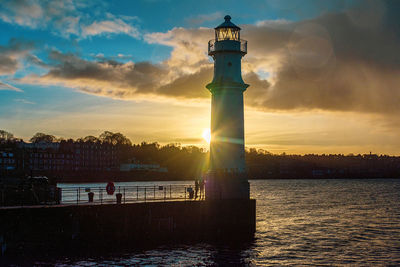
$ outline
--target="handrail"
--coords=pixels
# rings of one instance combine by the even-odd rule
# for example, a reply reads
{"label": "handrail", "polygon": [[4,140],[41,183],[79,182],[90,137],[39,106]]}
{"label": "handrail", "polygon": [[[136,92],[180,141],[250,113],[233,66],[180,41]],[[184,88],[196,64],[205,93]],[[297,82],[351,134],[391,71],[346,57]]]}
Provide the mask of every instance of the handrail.
{"label": "handrail", "polygon": [[[208,43],[208,54],[213,53],[217,51],[216,48],[215,44],[218,42],[222,42],[226,40],[222,40],[210,39]],[[240,42],[240,52],[247,54],[247,40],[246,40],[240,39],[242,40],[234,41],[235,42]],[[225,51],[227,50],[223,50],[221,51]]]}
{"label": "handrail", "polygon": [[[0,202],[0,206],[10,206],[41,205],[63,205],[98,204],[102,204],[117,203],[117,194],[120,194],[120,203],[148,202],[161,201],[195,200],[195,188],[194,184],[155,184],[153,185],[139,185],[115,186],[115,190],[112,195],[107,194],[106,188],[101,186],[78,186],[59,188],[54,187],[51,191],[42,191],[38,192],[37,200],[33,203],[30,196],[33,192],[29,192],[23,188],[14,190],[9,192],[9,196],[12,196],[15,201],[11,203],[4,200],[5,195],[4,190],[0,190],[0,199],[4,199]],[[201,195],[204,200],[205,191],[198,189],[198,200]]]}
{"label": "handrail", "polygon": [[[80,196],[84,193],[89,194],[90,192],[94,193],[93,198],[93,203],[109,203],[116,202],[116,194],[121,193],[121,203],[139,202],[160,201],[190,200],[195,196],[190,197],[190,192],[188,192],[188,188],[192,188],[194,191],[194,185],[190,184],[169,184],[165,185],[148,185],[126,186],[115,186],[115,193],[109,196],[102,187],[92,187],[88,190],[90,188],[80,187],[67,187],[62,189],[62,197],[60,203],[62,204],[75,203],[80,204],[85,203],[89,203],[89,196],[79,198],[74,196]],[[200,189],[198,192],[198,196],[200,199]],[[203,199],[204,197],[204,191],[203,193]]]}

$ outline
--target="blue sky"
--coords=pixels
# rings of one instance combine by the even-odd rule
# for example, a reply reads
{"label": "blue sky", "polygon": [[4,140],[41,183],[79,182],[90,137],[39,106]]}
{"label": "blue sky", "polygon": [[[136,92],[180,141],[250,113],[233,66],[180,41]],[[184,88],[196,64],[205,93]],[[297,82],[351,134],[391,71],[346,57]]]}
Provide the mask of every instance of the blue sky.
{"label": "blue sky", "polygon": [[[176,142],[207,146],[200,137],[209,124],[209,99],[204,86],[211,74],[212,59],[206,56],[207,40],[213,38],[212,28],[221,23],[226,14],[232,15],[232,21],[243,28],[242,35],[249,40],[249,53],[244,59],[243,69],[244,79],[251,82],[246,101],[246,122],[247,144],[276,152],[299,153],[330,153],[368,152],[375,149],[383,153],[397,153],[398,141],[386,143],[379,141],[382,134],[390,141],[398,132],[394,111],[381,106],[396,106],[391,102],[392,97],[381,99],[377,84],[384,79],[390,82],[384,95],[391,95],[396,79],[397,65],[389,61],[379,47],[384,44],[394,51],[398,44],[397,34],[388,27],[380,28],[389,19],[392,2],[388,1],[289,1],[268,0],[258,1],[164,1],[160,0],[134,1],[50,1],[20,0],[0,2],[0,128],[12,132],[17,136],[27,139],[38,131],[47,132],[58,136],[75,138],[87,135],[99,135],[103,130],[122,131],[135,142],[145,141]],[[367,79],[357,77],[367,74],[369,84],[375,84],[369,90],[370,99],[350,97],[359,94],[357,83],[362,84]],[[343,120],[344,116],[358,122],[339,132],[331,125]],[[341,83],[323,87],[315,82],[326,76]],[[349,76],[344,69],[362,66],[363,72]],[[352,132],[363,132],[365,136],[361,141],[355,141]],[[330,143],[315,133],[322,133],[329,137]],[[354,37],[354,46],[344,41],[350,37]],[[377,70],[383,67],[389,70],[383,73]],[[371,34],[372,41],[362,39]],[[326,94],[333,101],[325,101]],[[374,47],[364,44],[374,42]]]}

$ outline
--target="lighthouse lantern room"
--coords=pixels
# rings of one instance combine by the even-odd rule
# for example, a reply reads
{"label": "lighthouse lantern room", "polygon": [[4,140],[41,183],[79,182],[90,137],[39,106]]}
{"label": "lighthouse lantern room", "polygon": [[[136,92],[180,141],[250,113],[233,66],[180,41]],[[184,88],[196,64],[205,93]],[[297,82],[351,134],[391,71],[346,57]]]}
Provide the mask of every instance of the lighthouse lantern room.
{"label": "lighthouse lantern room", "polygon": [[230,21],[231,17],[228,15],[224,17],[225,21],[225,22],[215,28],[215,39],[216,41],[229,40],[239,41],[240,39],[240,31],[241,29]]}

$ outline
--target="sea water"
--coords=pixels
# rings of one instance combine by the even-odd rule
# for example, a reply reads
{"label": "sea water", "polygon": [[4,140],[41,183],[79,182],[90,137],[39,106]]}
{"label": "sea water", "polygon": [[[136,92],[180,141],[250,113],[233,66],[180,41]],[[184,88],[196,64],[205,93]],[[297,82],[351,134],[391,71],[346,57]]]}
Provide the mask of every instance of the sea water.
{"label": "sea water", "polygon": [[[357,180],[331,179],[301,180],[251,180],[251,197],[257,199],[257,228],[254,241],[237,245],[200,243],[188,245],[162,246],[149,249],[126,251],[118,253],[84,256],[64,256],[42,259],[32,259],[34,265],[85,266],[133,266],[137,265],[158,266],[162,265],[177,266],[222,266],[303,265],[400,265],[400,179],[361,179]],[[120,185],[151,185],[159,183],[134,183]],[[162,184],[185,183],[191,183],[187,182],[162,182]],[[79,185],[81,186],[106,186],[102,184]]]}

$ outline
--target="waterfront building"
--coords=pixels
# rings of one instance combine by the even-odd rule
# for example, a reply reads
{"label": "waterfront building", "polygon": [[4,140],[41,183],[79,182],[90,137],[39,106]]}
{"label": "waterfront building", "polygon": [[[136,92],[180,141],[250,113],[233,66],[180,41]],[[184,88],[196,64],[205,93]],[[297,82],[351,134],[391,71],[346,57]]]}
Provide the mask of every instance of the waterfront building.
{"label": "waterfront building", "polygon": [[3,171],[8,171],[15,170],[17,166],[17,162],[15,156],[13,152],[5,151],[0,151],[0,170]]}
{"label": "waterfront building", "polygon": [[114,171],[119,169],[119,163],[117,146],[107,143],[85,142],[61,142],[60,151],[65,154],[72,153],[74,158],[74,171]]}
{"label": "waterfront building", "polygon": [[120,171],[126,172],[127,171],[144,171],[161,172],[165,173],[168,172],[167,168],[163,167],[162,166],[161,168],[159,164],[151,164],[133,163],[125,163],[120,165]]}
{"label": "waterfront building", "polygon": [[32,172],[36,175],[48,175],[69,172],[88,172],[111,171],[119,170],[119,163],[117,147],[114,145],[106,143],[83,142],[65,141],[48,143],[44,142],[36,143],[30,143],[20,142],[18,146],[21,151],[20,156],[22,162],[21,166],[27,173]]}
{"label": "waterfront building", "polygon": [[54,172],[69,171],[75,170],[74,161],[74,153],[63,153],[57,150],[32,150],[28,152],[29,158],[29,170],[37,172],[38,171]]}

